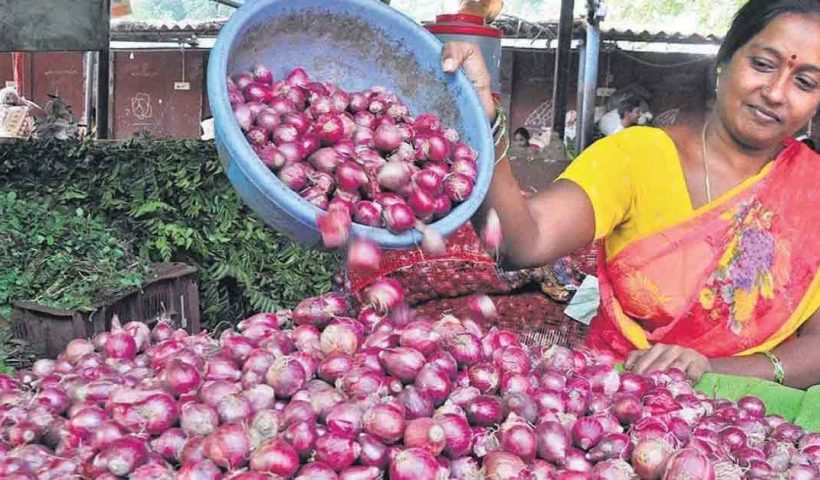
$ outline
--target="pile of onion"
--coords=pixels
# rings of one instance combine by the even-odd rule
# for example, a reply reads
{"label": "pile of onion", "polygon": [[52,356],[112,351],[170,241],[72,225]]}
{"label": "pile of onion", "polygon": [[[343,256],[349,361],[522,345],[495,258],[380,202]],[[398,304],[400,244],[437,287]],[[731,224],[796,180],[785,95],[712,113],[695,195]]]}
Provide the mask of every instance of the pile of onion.
{"label": "pile of onion", "polygon": [[256,314],[215,339],[205,334],[192,335],[160,323],[150,331],[143,323],[113,321],[113,330],[90,340],[74,340],[56,360],[37,360],[31,370],[0,378],[0,478],[33,480],[65,478],[257,480],[279,478],[320,479],[471,479],[478,478],[505,479],[639,479],[817,478],[820,461],[820,437],[767,412],[759,398],[745,397],[735,403],[694,392],[679,369],[643,375],[616,372],[608,356],[581,349],[527,347],[513,332],[480,326],[490,325],[498,312],[489,297],[473,297],[468,319],[446,315],[438,320],[417,315],[404,304],[404,292],[396,281],[384,277],[366,289],[361,302],[337,292],[303,300],[291,311]]}
{"label": "pile of onion", "polygon": [[296,67],[282,79],[275,79],[267,68],[258,64],[253,71],[240,73],[228,79],[228,93],[235,117],[247,140],[262,162],[271,169],[286,186],[325,212],[337,209],[343,212],[348,221],[401,233],[444,217],[456,206],[471,196],[478,174],[476,151],[461,140],[458,132],[441,124],[441,120],[432,113],[422,113],[415,117],[397,95],[379,86],[360,92],[348,92],[331,83],[312,80],[304,69]]}

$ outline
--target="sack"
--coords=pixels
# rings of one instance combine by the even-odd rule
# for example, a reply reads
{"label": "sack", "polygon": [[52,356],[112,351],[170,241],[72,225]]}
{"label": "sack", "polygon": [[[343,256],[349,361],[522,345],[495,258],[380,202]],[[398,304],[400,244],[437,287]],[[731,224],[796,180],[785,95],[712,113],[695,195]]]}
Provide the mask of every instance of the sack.
{"label": "sack", "polygon": [[[588,332],[587,326],[570,318],[563,313],[565,306],[557,302],[540,292],[527,291],[508,295],[495,295],[491,297],[495,304],[499,317],[492,325],[484,325],[485,328],[494,327],[516,333],[523,343],[531,347],[545,347],[555,344],[571,348],[582,346]],[[417,314],[426,316],[435,320],[446,314],[451,314],[460,318],[468,316],[468,303],[470,296],[433,300],[417,306],[413,309]]]}

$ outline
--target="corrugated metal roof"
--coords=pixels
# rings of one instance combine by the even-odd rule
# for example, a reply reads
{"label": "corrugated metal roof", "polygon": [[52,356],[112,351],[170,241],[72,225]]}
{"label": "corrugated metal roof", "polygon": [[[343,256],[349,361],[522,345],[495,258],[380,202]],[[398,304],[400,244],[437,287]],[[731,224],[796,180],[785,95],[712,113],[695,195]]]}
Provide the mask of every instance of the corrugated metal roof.
{"label": "corrugated metal roof", "polygon": [[[161,21],[139,21],[126,19],[112,20],[112,39],[119,40],[137,39],[142,40],[150,40],[154,37],[159,38],[194,36],[216,36],[227,19],[217,19],[202,21],[165,22]],[[603,40],[658,43],[701,44],[719,44],[722,38],[709,34],[669,32],[661,30],[603,29],[602,36]],[[492,24],[502,30],[507,38],[553,40],[558,37],[558,22],[544,22],[532,23],[513,17],[502,16]],[[585,33],[586,23],[577,19],[574,24],[574,35],[580,37]]]}
{"label": "corrugated metal roof", "polygon": [[[710,34],[668,32],[660,30],[608,29],[604,26],[601,30],[602,40],[656,43],[699,44],[720,44],[723,38]],[[558,38],[558,22],[530,22],[514,17],[504,16],[495,21],[493,25],[502,30],[507,38],[553,40]],[[584,35],[587,23],[582,20],[575,20],[573,28],[575,37],[580,37]]]}

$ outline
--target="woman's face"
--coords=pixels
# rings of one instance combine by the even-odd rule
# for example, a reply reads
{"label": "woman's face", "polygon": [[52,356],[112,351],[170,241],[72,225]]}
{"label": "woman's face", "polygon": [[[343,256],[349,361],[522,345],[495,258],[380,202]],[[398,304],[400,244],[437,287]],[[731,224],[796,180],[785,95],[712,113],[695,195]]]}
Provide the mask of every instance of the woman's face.
{"label": "woman's face", "polygon": [[515,134],[514,137],[514,141],[517,146],[523,148],[525,148],[529,146],[529,141],[523,135],[519,134]]}
{"label": "woman's face", "polygon": [[719,79],[716,108],[722,123],[736,141],[750,148],[759,149],[771,147],[781,142],[786,137],[794,134],[814,116],[820,104],[820,16],[786,14],[778,17],[736,52]]}

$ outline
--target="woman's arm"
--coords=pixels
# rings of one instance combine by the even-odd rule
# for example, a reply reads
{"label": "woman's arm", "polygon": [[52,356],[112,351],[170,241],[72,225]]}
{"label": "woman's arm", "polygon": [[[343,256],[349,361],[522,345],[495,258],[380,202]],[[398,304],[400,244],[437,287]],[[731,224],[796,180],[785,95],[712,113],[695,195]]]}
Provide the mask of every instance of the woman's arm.
{"label": "woman's arm", "polygon": [[[527,200],[521,195],[519,185],[513,174],[509,159],[505,156],[497,164],[488,194],[473,221],[479,232],[489,210],[494,208],[500,220],[504,242],[501,252],[505,263],[518,268],[544,265],[590,243],[595,235],[595,220],[592,206],[586,193],[577,185],[568,181],[557,182],[541,193]],[[444,71],[453,72],[461,66],[474,84],[489,118],[494,121],[495,110],[490,87],[490,77],[477,46],[464,42],[452,42],[445,45],[442,59]],[[503,140],[496,153],[497,157],[503,153],[505,145]]]}
{"label": "woman's arm", "polygon": [[[678,367],[685,371],[691,380],[698,381],[703,374],[710,372],[759,378],[774,381],[775,377],[772,363],[763,355],[757,355],[708,359],[696,351],[672,345],[657,344],[648,350],[632,352],[626,362],[626,367],[637,373],[646,373],[656,370],[661,370],[672,367]],[[820,363],[820,311],[818,311],[799,329],[797,338],[783,343],[772,351],[782,362],[785,373],[784,385],[804,389],[820,384],[820,371],[817,367]]]}

